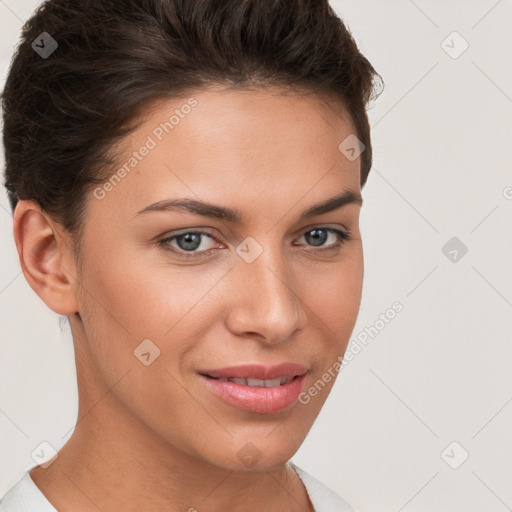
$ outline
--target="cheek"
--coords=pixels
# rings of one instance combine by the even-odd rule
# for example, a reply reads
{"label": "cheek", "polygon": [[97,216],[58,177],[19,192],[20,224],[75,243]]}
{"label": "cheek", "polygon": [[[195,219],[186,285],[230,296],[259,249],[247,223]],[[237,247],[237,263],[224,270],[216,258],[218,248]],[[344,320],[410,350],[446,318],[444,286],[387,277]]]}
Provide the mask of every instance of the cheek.
{"label": "cheek", "polygon": [[325,265],[319,271],[317,279],[311,273],[304,281],[304,294],[305,310],[308,310],[307,306],[311,307],[310,313],[312,322],[317,316],[325,325],[327,338],[332,340],[335,336],[338,344],[344,341],[348,342],[347,335],[349,336],[356,322],[361,300],[363,280],[363,256],[361,244],[354,244],[343,260],[329,267]]}
{"label": "cheek", "polygon": [[[151,368],[160,367],[162,372],[169,371],[179,376],[182,365],[187,363],[199,340],[203,338],[218,313],[213,298],[216,284],[219,280],[219,272],[204,266],[178,266],[167,263],[161,255],[156,258],[141,258],[134,249],[114,252],[113,246],[103,250],[104,257],[95,262],[89,258],[83,273],[83,291],[80,303],[81,314],[86,328],[87,342],[98,366],[102,369],[105,379],[112,385],[130,369],[146,369],[137,355],[150,352]],[[168,374],[156,375],[148,372],[148,380],[168,378]],[[157,249],[145,249],[148,255]]]}
{"label": "cheek", "polygon": [[173,435],[178,440],[187,433],[187,428],[180,422],[161,423],[159,418],[174,418],[177,410],[183,410],[185,418],[193,416],[197,403],[190,400],[178,365],[193,345],[194,333],[198,327],[189,313],[194,313],[193,306],[205,292],[197,283],[191,290],[180,278],[180,273],[139,263],[135,260],[118,256],[114,258],[104,258],[100,264],[87,267],[83,274],[82,316],[87,338],[84,342],[91,354],[91,365],[122,406],[164,435]]}
{"label": "cheek", "polygon": [[176,325],[193,310],[194,306],[214,285],[218,276],[197,267],[189,266],[180,267],[171,263],[166,263],[165,257],[158,253],[158,248],[144,248],[140,252],[131,247],[115,251],[112,247],[104,251],[105,256],[100,259],[98,264],[89,264],[85,278],[87,290],[97,299],[99,316],[106,318],[107,323],[117,330],[125,328],[124,333],[128,332],[135,338],[154,336],[160,337],[171,334]]}

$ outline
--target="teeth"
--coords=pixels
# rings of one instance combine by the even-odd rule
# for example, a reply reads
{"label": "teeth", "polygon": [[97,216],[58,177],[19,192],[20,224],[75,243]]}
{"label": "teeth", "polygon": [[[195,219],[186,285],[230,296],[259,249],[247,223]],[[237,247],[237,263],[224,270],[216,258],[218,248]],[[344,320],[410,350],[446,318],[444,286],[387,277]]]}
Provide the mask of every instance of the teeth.
{"label": "teeth", "polygon": [[278,378],[274,379],[268,379],[263,381],[265,387],[273,387],[280,386],[281,384],[281,378]]}
{"label": "teeth", "polygon": [[284,376],[273,379],[269,379],[261,380],[263,379],[245,378],[218,378],[217,380],[224,382],[232,382],[241,385],[245,385],[251,387],[275,387],[286,384],[292,380],[292,377],[288,377]]}
{"label": "teeth", "polygon": [[252,387],[276,387],[284,385],[290,382],[295,377],[285,376],[272,379],[264,379],[246,378],[233,378],[219,377],[214,379],[223,382],[232,382],[241,385]]}
{"label": "teeth", "polygon": [[265,387],[265,382],[264,380],[248,378],[247,381],[247,385],[250,386]]}

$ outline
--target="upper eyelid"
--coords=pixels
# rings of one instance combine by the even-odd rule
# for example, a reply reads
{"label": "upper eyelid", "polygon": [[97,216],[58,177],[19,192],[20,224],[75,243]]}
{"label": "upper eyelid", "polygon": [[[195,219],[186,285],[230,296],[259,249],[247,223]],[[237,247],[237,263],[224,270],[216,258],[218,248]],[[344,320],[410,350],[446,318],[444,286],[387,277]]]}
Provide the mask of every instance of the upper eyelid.
{"label": "upper eyelid", "polygon": [[[304,226],[296,231],[296,233],[304,233],[310,231],[314,229],[339,229],[349,231],[349,229],[346,224],[338,222],[331,223],[327,222],[324,223],[320,222],[316,222]],[[176,236],[192,232],[196,233],[200,232],[201,233],[209,234],[212,236],[216,236],[212,233],[219,230],[215,227],[192,226],[187,228],[179,228],[175,230],[169,231],[167,236]]]}

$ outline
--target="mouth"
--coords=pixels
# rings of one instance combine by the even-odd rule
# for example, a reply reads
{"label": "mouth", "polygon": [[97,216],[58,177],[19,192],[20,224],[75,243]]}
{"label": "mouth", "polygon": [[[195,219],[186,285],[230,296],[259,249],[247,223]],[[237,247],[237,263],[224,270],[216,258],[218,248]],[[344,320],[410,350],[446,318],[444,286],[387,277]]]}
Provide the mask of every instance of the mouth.
{"label": "mouth", "polygon": [[268,414],[281,412],[295,405],[302,390],[304,381],[309,370],[306,366],[289,363],[284,363],[276,366],[247,365],[211,370],[203,370],[198,373],[202,382],[215,398],[237,409],[254,413]]}

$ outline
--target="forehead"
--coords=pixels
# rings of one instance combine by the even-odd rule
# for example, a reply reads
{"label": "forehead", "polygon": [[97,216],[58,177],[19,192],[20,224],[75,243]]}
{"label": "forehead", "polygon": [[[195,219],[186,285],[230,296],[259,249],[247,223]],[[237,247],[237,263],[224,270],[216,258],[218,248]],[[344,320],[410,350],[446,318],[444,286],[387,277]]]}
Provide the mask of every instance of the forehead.
{"label": "forehead", "polygon": [[274,209],[276,199],[283,203],[298,202],[304,195],[306,205],[348,189],[359,191],[360,159],[348,160],[337,148],[343,140],[354,133],[353,122],[341,103],[313,95],[302,96],[276,89],[255,90],[213,90],[192,92],[179,98],[157,100],[150,104],[141,118],[141,124],[121,142],[118,170],[124,168],[121,179],[114,180],[102,203],[101,208],[115,207],[121,216],[132,215],[151,202],[178,197],[193,197],[228,206],[236,200],[238,207]]}

